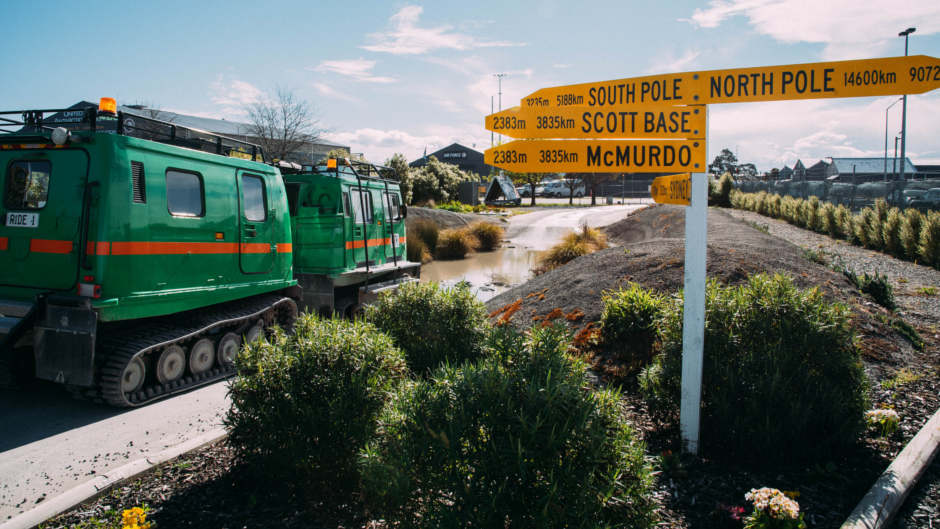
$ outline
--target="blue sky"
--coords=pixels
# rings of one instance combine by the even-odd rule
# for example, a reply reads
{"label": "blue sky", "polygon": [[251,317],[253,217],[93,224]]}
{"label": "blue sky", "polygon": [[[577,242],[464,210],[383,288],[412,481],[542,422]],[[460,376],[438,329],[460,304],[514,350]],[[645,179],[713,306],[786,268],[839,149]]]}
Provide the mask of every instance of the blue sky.
{"label": "blue sky", "polygon": [[[483,151],[491,142],[482,122],[497,91],[496,73],[502,73],[502,108],[514,107],[524,95],[543,87],[661,73],[903,55],[903,40],[895,35],[911,25],[918,29],[910,38],[910,53],[940,56],[940,3],[935,0],[887,1],[833,0],[732,0],[656,2],[623,1],[441,2],[232,1],[38,2],[0,0],[0,16],[5,22],[5,53],[0,54],[0,104],[1,110],[60,107],[105,96],[115,97],[120,104],[145,103],[166,110],[245,121],[245,107],[281,86],[312,103],[327,138],[379,162],[400,151],[410,160],[456,141]],[[763,171],[802,159],[808,166],[824,156],[883,156],[886,109],[896,97],[854,99],[715,105],[710,108],[709,158],[726,146]],[[908,154],[915,163],[940,163],[940,90],[908,98]],[[889,110],[889,157],[901,122],[900,103]]]}

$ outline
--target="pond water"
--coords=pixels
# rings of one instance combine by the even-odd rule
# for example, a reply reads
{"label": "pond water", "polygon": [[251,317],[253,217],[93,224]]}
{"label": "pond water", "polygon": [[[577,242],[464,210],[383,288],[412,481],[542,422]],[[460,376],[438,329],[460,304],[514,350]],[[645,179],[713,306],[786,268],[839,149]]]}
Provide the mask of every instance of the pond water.
{"label": "pond water", "polygon": [[530,278],[539,252],[531,249],[516,247],[504,247],[494,251],[476,253],[463,260],[443,261],[434,261],[423,266],[421,270],[421,282],[435,281],[447,287],[453,286],[460,281],[468,282],[472,291],[481,301],[485,301],[514,286],[523,283]]}

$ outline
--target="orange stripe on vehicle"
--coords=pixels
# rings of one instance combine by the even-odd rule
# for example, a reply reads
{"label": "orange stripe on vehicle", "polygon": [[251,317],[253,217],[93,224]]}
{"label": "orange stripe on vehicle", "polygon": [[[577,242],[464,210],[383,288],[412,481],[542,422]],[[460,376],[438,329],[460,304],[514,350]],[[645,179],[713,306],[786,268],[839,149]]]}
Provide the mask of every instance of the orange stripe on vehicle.
{"label": "orange stripe on vehicle", "polygon": [[277,252],[280,253],[292,253],[292,243],[278,243],[277,246]]}
{"label": "orange stripe on vehicle", "polygon": [[40,253],[67,254],[72,252],[73,246],[72,240],[71,241],[36,239],[31,239],[30,244],[30,251]]}
{"label": "orange stripe on vehicle", "polygon": [[0,251],[5,250],[7,250],[8,246],[8,238],[6,237],[0,237]]}
{"label": "orange stripe on vehicle", "polygon": [[237,243],[191,242],[149,242],[113,241],[111,249],[111,255],[174,255],[197,254],[223,254],[234,253],[238,251]]}
{"label": "orange stripe on vehicle", "polygon": [[87,245],[86,251],[87,255],[110,255],[110,242],[101,242],[89,241]]}
{"label": "orange stripe on vehicle", "polygon": [[241,253],[248,253],[259,254],[270,253],[271,248],[269,243],[241,243],[239,249]]}
{"label": "orange stripe on vehicle", "polygon": [[[391,238],[386,238],[382,239],[369,239],[368,244],[369,247],[373,247],[385,245],[391,245]],[[354,241],[346,241],[345,249],[360,249],[364,247],[364,244],[362,240],[356,240]],[[399,245],[405,243],[405,237],[399,237]]]}

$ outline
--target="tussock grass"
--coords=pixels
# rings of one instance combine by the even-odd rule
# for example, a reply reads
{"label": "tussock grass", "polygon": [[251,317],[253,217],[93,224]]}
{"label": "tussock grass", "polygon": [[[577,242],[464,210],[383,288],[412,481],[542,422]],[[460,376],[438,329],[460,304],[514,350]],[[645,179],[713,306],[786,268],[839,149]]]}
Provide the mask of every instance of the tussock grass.
{"label": "tussock grass", "polygon": [[549,271],[565,264],[579,257],[608,247],[606,237],[599,229],[591,227],[585,224],[581,226],[579,230],[566,235],[561,242],[540,256],[539,262],[535,272],[539,274]]}

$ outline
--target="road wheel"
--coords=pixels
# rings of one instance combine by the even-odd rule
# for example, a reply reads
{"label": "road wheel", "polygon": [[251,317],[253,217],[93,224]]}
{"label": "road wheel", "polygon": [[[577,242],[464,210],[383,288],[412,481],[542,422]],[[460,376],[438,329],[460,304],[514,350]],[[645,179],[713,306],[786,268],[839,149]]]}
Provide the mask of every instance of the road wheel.
{"label": "road wheel", "polygon": [[245,342],[249,344],[253,343],[258,340],[263,336],[264,325],[262,320],[258,320],[253,326],[246,331],[245,336]]}
{"label": "road wheel", "polygon": [[139,390],[143,385],[146,378],[146,365],[140,357],[134,357],[125,367],[121,377],[121,390],[125,393],[133,393]]}
{"label": "road wheel", "polygon": [[190,349],[189,354],[189,369],[192,374],[197,375],[211,369],[214,364],[216,355],[215,347],[212,341],[207,338],[199,339]]}
{"label": "road wheel", "polygon": [[183,348],[178,345],[175,344],[165,347],[157,359],[156,368],[156,374],[157,380],[161,383],[166,383],[174,381],[180,378],[184,373],[186,366],[186,356]]}
{"label": "road wheel", "polygon": [[229,332],[222,336],[217,345],[216,352],[218,363],[225,366],[229,366],[233,364],[241,346],[241,338],[235,333]]}

